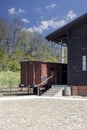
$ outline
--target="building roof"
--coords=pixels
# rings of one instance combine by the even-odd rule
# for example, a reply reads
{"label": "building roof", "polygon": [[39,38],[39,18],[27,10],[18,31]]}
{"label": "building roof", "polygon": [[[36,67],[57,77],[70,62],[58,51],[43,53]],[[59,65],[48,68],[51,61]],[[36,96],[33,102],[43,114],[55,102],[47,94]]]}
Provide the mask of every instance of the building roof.
{"label": "building roof", "polygon": [[58,29],[47,36],[46,37],[47,40],[49,41],[58,42],[56,43],[63,41],[63,42],[67,42],[67,35],[68,31],[69,31],[84,23],[87,22],[87,13],[85,13],[85,14],[77,18],[71,22]]}

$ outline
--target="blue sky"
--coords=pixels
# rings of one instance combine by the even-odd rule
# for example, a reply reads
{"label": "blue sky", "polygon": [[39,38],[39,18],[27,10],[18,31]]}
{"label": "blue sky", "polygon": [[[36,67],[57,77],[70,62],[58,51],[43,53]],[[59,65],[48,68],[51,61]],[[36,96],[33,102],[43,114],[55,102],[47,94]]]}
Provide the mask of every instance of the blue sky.
{"label": "blue sky", "polygon": [[45,36],[57,29],[69,22],[83,14],[87,12],[87,0],[53,0],[0,0],[0,18],[4,18],[10,20],[11,20],[15,17],[19,17],[24,23],[24,28],[22,28],[32,32],[36,31],[44,36]]}

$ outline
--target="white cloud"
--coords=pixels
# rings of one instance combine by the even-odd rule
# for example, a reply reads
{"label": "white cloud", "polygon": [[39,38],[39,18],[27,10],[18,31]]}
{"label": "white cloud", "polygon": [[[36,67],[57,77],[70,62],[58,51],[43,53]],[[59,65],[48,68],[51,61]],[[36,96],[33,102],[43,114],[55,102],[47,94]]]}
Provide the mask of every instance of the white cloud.
{"label": "white cloud", "polygon": [[57,28],[61,27],[66,24],[66,21],[65,20],[61,20],[59,21],[55,21],[53,24],[53,28]]}
{"label": "white cloud", "polygon": [[31,27],[33,28],[28,28],[28,31],[33,32],[38,32],[42,34],[44,32],[42,31],[49,30],[51,28],[57,28],[62,26],[66,23],[65,22],[64,20],[57,21],[53,19],[49,20],[45,20],[41,21],[40,25],[38,27],[36,26]]}
{"label": "white cloud", "polygon": [[75,13],[71,10],[68,12],[66,19],[67,17],[67,20],[72,20],[77,17],[77,14]]}
{"label": "white cloud", "polygon": [[26,11],[24,10],[20,8],[19,8],[18,12],[20,13],[24,13]]}
{"label": "white cloud", "polygon": [[18,10],[14,8],[12,8],[8,10],[8,13],[11,15],[23,13],[26,11],[20,8]]}
{"label": "white cloud", "polygon": [[25,23],[30,23],[28,22],[30,21],[25,18],[24,18],[21,20]]}
{"label": "white cloud", "polygon": [[57,6],[54,2],[53,4],[51,4],[45,7],[47,9],[55,8]]}
{"label": "white cloud", "polygon": [[57,18],[53,18],[49,20],[42,20],[38,26],[33,25],[35,26],[32,27],[25,30],[32,32],[37,32],[41,34],[44,33],[42,32],[50,29],[56,29],[61,27],[71,20],[75,18],[76,16],[77,18],[77,14],[72,11],[69,11],[67,15],[65,16],[66,17],[60,20],[57,20]]}
{"label": "white cloud", "polygon": [[14,8],[12,8],[8,10],[9,14],[12,15],[16,14],[16,9]]}

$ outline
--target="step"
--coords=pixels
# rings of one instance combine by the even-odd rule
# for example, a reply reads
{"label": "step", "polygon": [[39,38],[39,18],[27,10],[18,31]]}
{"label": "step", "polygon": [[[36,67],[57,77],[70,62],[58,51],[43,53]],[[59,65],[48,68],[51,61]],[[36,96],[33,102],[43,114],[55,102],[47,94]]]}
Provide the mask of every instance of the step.
{"label": "step", "polygon": [[57,94],[57,93],[63,89],[63,86],[56,85],[52,85],[52,87],[43,94],[41,95],[44,96],[53,96]]}

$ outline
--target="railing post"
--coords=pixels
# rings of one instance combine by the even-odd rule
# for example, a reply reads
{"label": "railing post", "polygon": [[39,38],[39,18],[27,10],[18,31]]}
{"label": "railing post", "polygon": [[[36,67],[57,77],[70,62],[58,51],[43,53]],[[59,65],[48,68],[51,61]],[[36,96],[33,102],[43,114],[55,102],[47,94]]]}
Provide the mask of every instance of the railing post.
{"label": "railing post", "polygon": [[37,94],[39,97],[40,93],[39,84],[37,87]]}
{"label": "railing post", "polygon": [[29,91],[30,85],[28,85],[28,93],[29,95]]}

